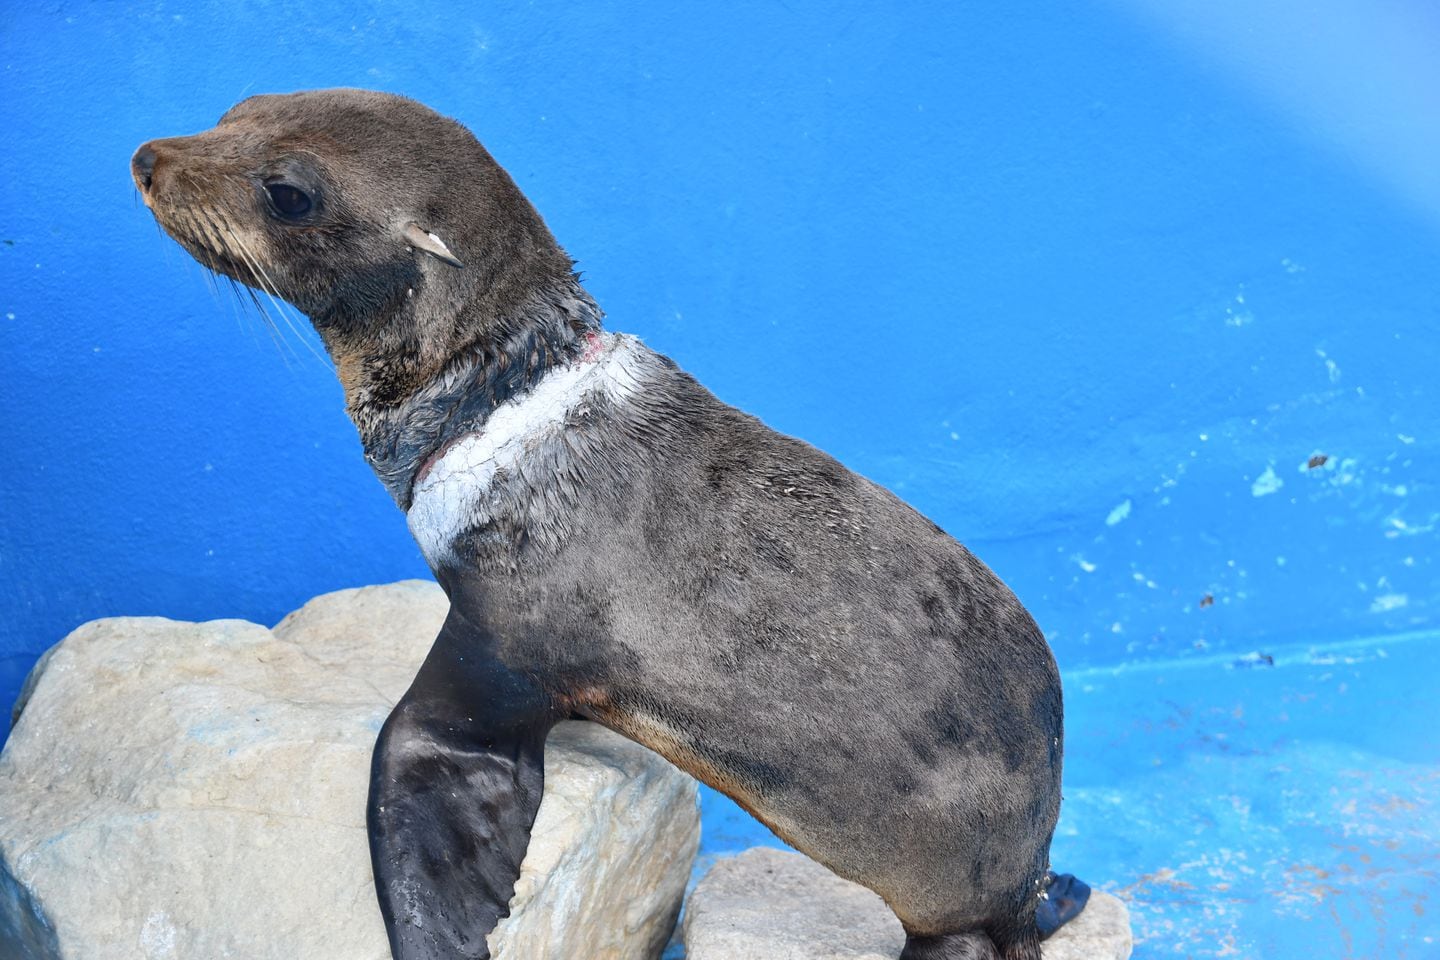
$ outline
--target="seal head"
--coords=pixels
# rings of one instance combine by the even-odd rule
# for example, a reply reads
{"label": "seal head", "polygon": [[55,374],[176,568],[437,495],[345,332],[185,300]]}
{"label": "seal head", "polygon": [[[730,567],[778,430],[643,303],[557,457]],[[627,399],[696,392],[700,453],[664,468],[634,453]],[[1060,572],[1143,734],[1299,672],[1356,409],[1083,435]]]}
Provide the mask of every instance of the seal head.
{"label": "seal head", "polygon": [[135,152],[131,166],[136,185],[161,226],[204,266],[232,279],[290,302],[307,314],[333,359],[370,461],[403,508],[419,464],[508,396],[527,388],[551,366],[584,353],[585,335],[599,328],[600,310],[578,285],[571,262],[514,182],[466,128],[410,99],[367,91],[342,89],[250,97],[225,113],[215,128],[195,135],[148,141]]}
{"label": "seal head", "polygon": [[[407,99],[357,89],[253,96],[226,112],[215,128],[193,136],[152,140],[138,148],[131,169],[145,202],[165,229],[204,265],[247,284],[266,286],[304,311],[322,332],[360,328],[370,337],[375,317],[402,314],[408,292],[428,281],[433,301],[422,338],[433,342],[457,313],[506,315],[534,289],[569,275],[571,264],[529,202],[479,142],[463,126]],[[453,346],[443,335],[436,346]]]}

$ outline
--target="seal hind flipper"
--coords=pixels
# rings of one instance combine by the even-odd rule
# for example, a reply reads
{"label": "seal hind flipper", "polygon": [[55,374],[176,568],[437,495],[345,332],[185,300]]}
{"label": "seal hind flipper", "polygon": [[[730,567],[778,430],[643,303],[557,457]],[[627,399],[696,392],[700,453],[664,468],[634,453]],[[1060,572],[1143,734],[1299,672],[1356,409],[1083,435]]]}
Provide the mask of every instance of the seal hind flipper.
{"label": "seal hind flipper", "polygon": [[486,938],[507,912],[543,791],[543,743],[554,718],[548,699],[534,685],[490,656],[486,640],[452,612],[414,682],[384,724],[373,755],[367,820],[376,887],[394,960],[486,960],[490,955]]}
{"label": "seal hind flipper", "polygon": [[1036,924],[1042,939],[1047,939],[1066,923],[1079,916],[1088,902],[1091,887],[1073,875],[1048,873],[1045,879],[1046,885],[1045,897],[1038,904],[1036,914]]}

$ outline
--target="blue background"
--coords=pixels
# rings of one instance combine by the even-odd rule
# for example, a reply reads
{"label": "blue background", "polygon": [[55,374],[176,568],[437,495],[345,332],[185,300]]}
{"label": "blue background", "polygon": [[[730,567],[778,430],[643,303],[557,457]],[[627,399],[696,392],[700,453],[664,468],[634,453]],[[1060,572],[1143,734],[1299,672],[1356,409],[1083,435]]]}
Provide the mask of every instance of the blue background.
{"label": "blue background", "polygon": [[[466,122],[530,194],[617,328],[639,334],[726,398],[894,489],[967,543],[1009,581],[1046,629],[1067,677],[1070,705],[1069,800],[1058,846],[1070,866],[1131,899],[1143,956],[1257,954],[1440,956],[1421,892],[1435,869],[1436,709],[1421,680],[1435,675],[1440,394],[1435,386],[1440,168],[1440,17],[1418,0],[951,3],[349,4],[344,3],[8,3],[0,13],[0,350],[5,457],[0,465],[0,699],[9,702],[35,656],[84,620],[123,613],[273,622],[317,592],[427,574],[400,516],[364,464],[336,382],[310,333],[268,328],[156,229],[128,180],[129,155],[143,139],[201,131],[246,94],[348,84],[406,93]],[[713,854],[765,838],[709,796],[706,849]],[[1344,850],[1369,804],[1410,811],[1364,833],[1376,850]],[[1346,866],[1385,852],[1394,890],[1357,872],[1353,888],[1333,878]],[[1215,866],[1222,850],[1269,851],[1268,870]],[[1297,894],[1285,885],[1311,868],[1333,877]],[[1314,840],[1284,840],[1319,816]]]}

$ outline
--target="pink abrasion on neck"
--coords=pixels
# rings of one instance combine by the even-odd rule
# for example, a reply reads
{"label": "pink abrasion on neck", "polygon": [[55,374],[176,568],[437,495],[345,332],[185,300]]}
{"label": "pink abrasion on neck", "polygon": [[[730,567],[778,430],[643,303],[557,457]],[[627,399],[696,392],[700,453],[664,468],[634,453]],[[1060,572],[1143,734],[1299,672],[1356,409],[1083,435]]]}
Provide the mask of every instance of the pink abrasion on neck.
{"label": "pink abrasion on neck", "polygon": [[585,348],[581,358],[581,363],[590,363],[596,361],[604,348],[603,340],[598,333],[592,331],[585,334]]}

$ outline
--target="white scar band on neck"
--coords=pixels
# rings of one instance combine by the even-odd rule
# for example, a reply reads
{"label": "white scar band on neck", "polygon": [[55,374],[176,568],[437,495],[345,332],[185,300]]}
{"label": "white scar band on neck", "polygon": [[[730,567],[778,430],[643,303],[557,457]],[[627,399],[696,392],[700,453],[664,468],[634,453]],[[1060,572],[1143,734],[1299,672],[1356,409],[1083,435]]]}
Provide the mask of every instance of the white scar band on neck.
{"label": "white scar band on neck", "polygon": [[408,526],[427,560],[434,564],[451,557],[451,545],[457,536],[489,520],[492,490],[498,473],[512,473],[538,445],[557,437],[573,410],[603,395],[613,402],[622,402],[640,386],[649,352],[635,337],[600,333],[601,349],[584,359],[550,370],[530,390],[499,405],[478,429],[454,441],[416,483],[407,517]]}

